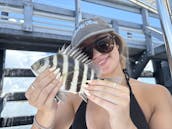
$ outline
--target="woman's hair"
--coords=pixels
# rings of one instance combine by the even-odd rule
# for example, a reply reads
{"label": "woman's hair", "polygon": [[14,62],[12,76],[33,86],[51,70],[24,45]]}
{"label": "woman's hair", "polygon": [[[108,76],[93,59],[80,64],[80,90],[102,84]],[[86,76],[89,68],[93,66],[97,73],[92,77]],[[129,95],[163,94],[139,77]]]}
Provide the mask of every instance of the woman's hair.
{"label": "woman's hair", "polygon": [[113,32],[108,32],[115,37],[115,41],[116,43],[119,47],[119,55],[121,67],[122,69],[126,69],[127,67],[128,52],[128,49],[126,43],[123,38],[118,35],[117,34]]}

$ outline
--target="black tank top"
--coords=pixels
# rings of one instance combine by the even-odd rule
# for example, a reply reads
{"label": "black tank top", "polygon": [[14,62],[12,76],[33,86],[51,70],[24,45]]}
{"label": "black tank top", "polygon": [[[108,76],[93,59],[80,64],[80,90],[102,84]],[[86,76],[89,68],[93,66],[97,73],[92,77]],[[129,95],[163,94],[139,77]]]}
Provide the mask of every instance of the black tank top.
{"label": "black tank top", "polygon": [[[136,127],[138,128],[136,129],[149,129],[149,127],[144,114],[135,97],[132,91],[129,81],[129,77],[127,72],[125,71],[127,70],[123,70],[124,72],[128,87],[129,87],[130,93],[130,115],[131,119]],[[87,129],[86,120],[85,115],[86,117],[86,109],[87,103],[83,101],[82,102],[79,107],[75,115],[75,116],[72,126],[71,125],[70,129]]]}

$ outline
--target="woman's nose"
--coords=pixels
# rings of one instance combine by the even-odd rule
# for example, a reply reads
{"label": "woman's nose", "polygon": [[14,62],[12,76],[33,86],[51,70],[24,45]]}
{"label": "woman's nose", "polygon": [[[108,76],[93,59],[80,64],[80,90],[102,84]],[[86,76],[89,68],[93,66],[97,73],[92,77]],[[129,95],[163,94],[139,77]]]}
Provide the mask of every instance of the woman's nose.
{"label": "woman's nose", "polygon": [[101,53],[95,49],[93,49],[93,59],[97,58],[99,56],[103,54]]}

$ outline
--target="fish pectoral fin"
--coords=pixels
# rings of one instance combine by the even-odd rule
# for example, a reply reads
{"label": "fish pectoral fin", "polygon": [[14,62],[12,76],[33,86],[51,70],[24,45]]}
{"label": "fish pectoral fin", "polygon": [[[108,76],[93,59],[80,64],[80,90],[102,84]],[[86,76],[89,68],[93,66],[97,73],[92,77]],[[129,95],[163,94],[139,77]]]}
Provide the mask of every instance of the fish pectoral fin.
{"label": "fish pectoral fin", "polygon": [[62,91],[60,91],[56,94],[55,98],[57,102],[60,101],[64,102],[67,95],[65,94],[68,94]]}

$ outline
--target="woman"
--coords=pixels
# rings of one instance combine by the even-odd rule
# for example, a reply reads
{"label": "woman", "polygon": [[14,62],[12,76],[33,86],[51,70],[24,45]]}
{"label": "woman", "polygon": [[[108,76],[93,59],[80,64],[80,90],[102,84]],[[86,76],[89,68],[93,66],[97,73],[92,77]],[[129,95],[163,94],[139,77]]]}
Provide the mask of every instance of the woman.
{"label": "woman", "polygon": [[38,76],[26,92],[26,96],[30,104],[36,107],[38,111],[34,119],[32,129],[51,129],[49,128],[58,129],[69,129],[72,124],[72,129],[144,129],[172,129],[172,103],[171,96],[167,89],[162,86],[158,85],[147,84],[128,77],[128,75],[125,69],[125,60],[124,56],[126,55],[125,44],[121,37],[113,31],[113,30],[106,22],[99,18],[90,18],[92,19],[87,19],[81,22],[73,35],[72,42],[72,47],[80,47],[92,60],[95,65],[100,68],[100,73],[99,77],[104,79],[92,80],[93,81],[88,80],[86,85],[84,85],[86,94],[88,98],[88,103],[85,103],[78,95],[68,94],[65,102],[55,103],[54,98],[61,85],[61,78],[59,72],[53,68],[47,70]]}

